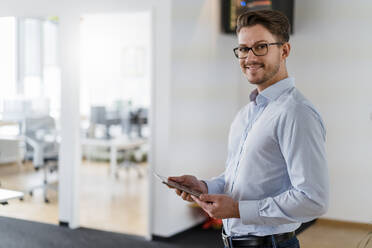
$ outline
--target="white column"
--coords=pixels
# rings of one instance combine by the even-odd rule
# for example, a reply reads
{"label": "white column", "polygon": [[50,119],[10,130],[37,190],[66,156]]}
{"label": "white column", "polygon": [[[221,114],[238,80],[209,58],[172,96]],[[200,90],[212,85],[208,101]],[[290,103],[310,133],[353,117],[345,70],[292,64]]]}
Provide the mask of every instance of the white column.
{"label": "white column", "polygon": [[79,37],[80,19],[78,14],[69,13],[64,15],[60,16],[60,58],[62,72],[61,99],[61,144],[59,162],[59,221],[68,223],[70,228],[75,228],[79,226],[79,203],[78,198],[79,194],[78,190],[79,176],[79,169],[81,161],[80,130],[80,117],[79,98],[80,94],[79,69]]}

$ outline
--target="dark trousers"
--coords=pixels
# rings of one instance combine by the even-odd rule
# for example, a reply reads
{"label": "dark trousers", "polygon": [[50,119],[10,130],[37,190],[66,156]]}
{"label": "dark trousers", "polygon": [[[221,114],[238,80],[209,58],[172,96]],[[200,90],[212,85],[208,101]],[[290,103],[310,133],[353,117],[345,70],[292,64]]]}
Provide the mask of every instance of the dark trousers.
{"label": "dark trousers", "polygon": [[[294,237],[286,241],[280,243],[274,242],[276,243],[270,246],[263,246],[260,247],[256,246],[251,248],[300,248],[300,245],[298,240],[296,236],[294,236]],[[238,248],[240,247],[235,247]]]}

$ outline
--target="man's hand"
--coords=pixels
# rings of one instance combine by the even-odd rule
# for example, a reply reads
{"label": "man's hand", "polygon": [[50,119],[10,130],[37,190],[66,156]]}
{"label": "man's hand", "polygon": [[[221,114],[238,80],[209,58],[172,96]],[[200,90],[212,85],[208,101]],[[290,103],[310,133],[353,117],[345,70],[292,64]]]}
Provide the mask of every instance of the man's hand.
{"label": "man's hand", "polygon": [[[183,185],[193,190],[203,193],[208,193],[208,191],[207,187],[205,183],[199,180],[194,176],[188,175],[182,175],[184,176],[176,177],[169,177],[168,179],[169,181],[173,181]],[[192,202],[194,201],[189,194],[180,190],[176,189],[175,192],[176,190],[177,195],[181,196],[183,200],[190,201],[188,202]],[[167,186],[171,188],[173,187]]]}
{"label": "man's hand", "polygon": [[206,194],[202,194],[199,198],[194,196],[191,196],[194,200],[203,210],[207,212],[209,216],[217,219],[234,218],[240,218],[239,207],[239,203],[235,201],[230,197],[226,195],[219,194],[211,195]]}

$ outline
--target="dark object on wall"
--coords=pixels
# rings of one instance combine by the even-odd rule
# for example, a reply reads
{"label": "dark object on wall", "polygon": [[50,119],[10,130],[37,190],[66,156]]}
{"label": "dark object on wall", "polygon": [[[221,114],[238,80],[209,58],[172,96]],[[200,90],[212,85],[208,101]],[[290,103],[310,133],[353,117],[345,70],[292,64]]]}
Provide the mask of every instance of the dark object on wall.
{"label": "dark object on wall", "polygon": [[221,0],[221,4],[222,16],[221,14],[222,22],[222,28],[223,32],[228,33],[235,33],[236,29],[236,20],[239,15],[246,11],[253,10],[269,9],[276,10],[280,11],[286,15],[289,20],[291,27],[291,33],[293,33],[294,27],[293,29],[294,17],[294,0]]}

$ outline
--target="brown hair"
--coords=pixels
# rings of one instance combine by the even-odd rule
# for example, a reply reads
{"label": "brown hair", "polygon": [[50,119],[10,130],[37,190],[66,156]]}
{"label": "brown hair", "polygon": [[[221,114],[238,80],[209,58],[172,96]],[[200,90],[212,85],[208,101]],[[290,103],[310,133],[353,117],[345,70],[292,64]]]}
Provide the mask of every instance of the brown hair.
{"label": "brown hair", "polygon": [[240,15],[237,20],[237,26],[236,31],[238,34],[243,27],[248,27],[253,26],[259,24],[263,26],[272,34],[279,38],[281,42],[288,42],[289,38],[290,26],[288,18],[282,13],[278,11],[274,10],[260,10],[256,11],[248,11]]}

